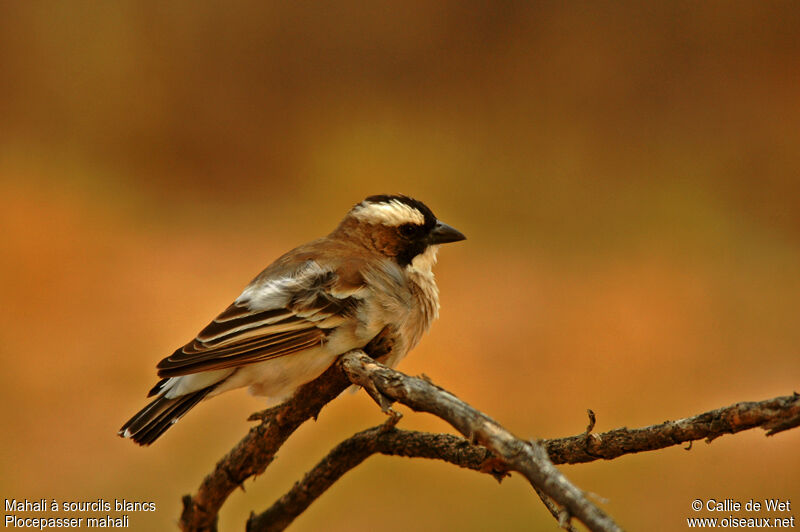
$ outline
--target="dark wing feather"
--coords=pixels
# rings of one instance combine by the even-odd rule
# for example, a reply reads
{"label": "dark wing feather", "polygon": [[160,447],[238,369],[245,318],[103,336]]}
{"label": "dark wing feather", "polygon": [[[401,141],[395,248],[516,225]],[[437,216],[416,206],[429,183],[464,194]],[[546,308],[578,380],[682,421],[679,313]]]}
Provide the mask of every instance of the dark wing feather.
{"label": "dark wing feather", "polygon": [[256,279],[240,297],[199,333],[195,339],[173,353],[158,364],[158,376],[173,377],[211,370],[231,368],[286,355],[320,345],[331,330],[353,315],[359,300],[355,294],[360,287],[349,286],[343,290],[334,271],[322,269],[316,262],[308,260],[294,271],[284,275]]}

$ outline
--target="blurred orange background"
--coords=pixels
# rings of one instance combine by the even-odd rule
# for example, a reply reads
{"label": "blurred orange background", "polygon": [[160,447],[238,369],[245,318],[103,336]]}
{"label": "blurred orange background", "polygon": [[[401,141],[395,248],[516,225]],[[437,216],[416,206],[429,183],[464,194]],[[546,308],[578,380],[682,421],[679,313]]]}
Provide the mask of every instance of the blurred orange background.
{"label": "blurred orange background", "polygon": [[[800,380],[800,8],[794,2],[532,3],[500,2],[310,3],[4,2],[0,8],[0,216],[3,232],[0,322],[2,433],[0,437],[0,492],[4,498],[155,501],[158,511],[130,515],[134,530],[172,530],[180,512],[180,500],[248,430],[247,416],[263,404],[240,391],[204,403],[149,449],[116,438],[116,429],[144,404],[157,361],[191,338],[265,266],[285,250],[330,231],[350,206],[369,194],[400,192],[419,198],[470,239],[442,250],[436,271],[442,298],[441,318],[399,370],[426,374],[524,438],[579,434],[586,425],[586,407],[598,413],[597,431],[654,424],[742,401],[791,394]],[[693,498],[784,498],[800,506],[800,431],[769,437],[754,431],[694,445],[689,453],[679,447],[562,469],[579,486],[607,500],[604,508],[627,530],[684,530]],[[299,518],[293,530],[555,530],[554,522],[521,477],[503,481],[430,461],[374,457],[346,476]],[[340,440],[385,418],[365,394],[344,394],[289,440],[268,472],[232,495],[220,514],[220,530],[241,530],[250,511],[262,511]],[[432,417],[406,411],[402,428],[450,430]]]}

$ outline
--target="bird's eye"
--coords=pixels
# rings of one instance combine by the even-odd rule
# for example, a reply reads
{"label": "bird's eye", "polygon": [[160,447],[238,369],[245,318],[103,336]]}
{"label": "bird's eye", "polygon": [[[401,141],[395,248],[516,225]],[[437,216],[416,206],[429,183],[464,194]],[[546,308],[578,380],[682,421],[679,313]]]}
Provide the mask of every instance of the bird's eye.
{"label": "bird's eye", "polygon": [[412,238],[416,236],[419,232],[420,227],[414,224],[405,224],[398,227],[398,229],[401,235],[407,238]]}

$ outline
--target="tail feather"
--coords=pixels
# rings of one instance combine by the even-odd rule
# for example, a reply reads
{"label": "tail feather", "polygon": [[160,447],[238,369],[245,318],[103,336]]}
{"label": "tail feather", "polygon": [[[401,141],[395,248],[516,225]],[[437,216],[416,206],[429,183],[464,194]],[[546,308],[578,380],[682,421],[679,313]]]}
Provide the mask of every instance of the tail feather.
{"label": "tail feather", "polygon": [[207,396],[217,385],[213,385],[197,391],[170,399],[162,395],[155,399],[123,425],[118,433],[121,437],[132,439],[135,443],[145,446],[151,444],[193,407]]}

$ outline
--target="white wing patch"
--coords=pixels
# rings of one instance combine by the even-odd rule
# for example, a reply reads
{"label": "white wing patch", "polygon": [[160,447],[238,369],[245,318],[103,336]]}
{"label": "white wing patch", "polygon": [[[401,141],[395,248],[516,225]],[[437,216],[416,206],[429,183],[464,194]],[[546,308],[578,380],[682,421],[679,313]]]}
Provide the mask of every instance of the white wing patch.
{"label": "white wing patch", "polygon": [[355,207],[350,213],[359,220],[371,224],[381,224],[391,226],[397,226],[409,223],[420,225],[425,223],[424,215],[417,209],[397,200],[390,200],[392,201],[377,203],[363,202]]}
{"label": "white wing patch", "polygon": [[328,272],[314,261],[309,260],[304,265],[291,275],[254,283],[245,288],[241,295],[236,299],[236,303],[247,302],[247,306],[252,310],[258,310],[278,308],[284,307],[289,301],[292,295],[308,287],[311,282]]}

